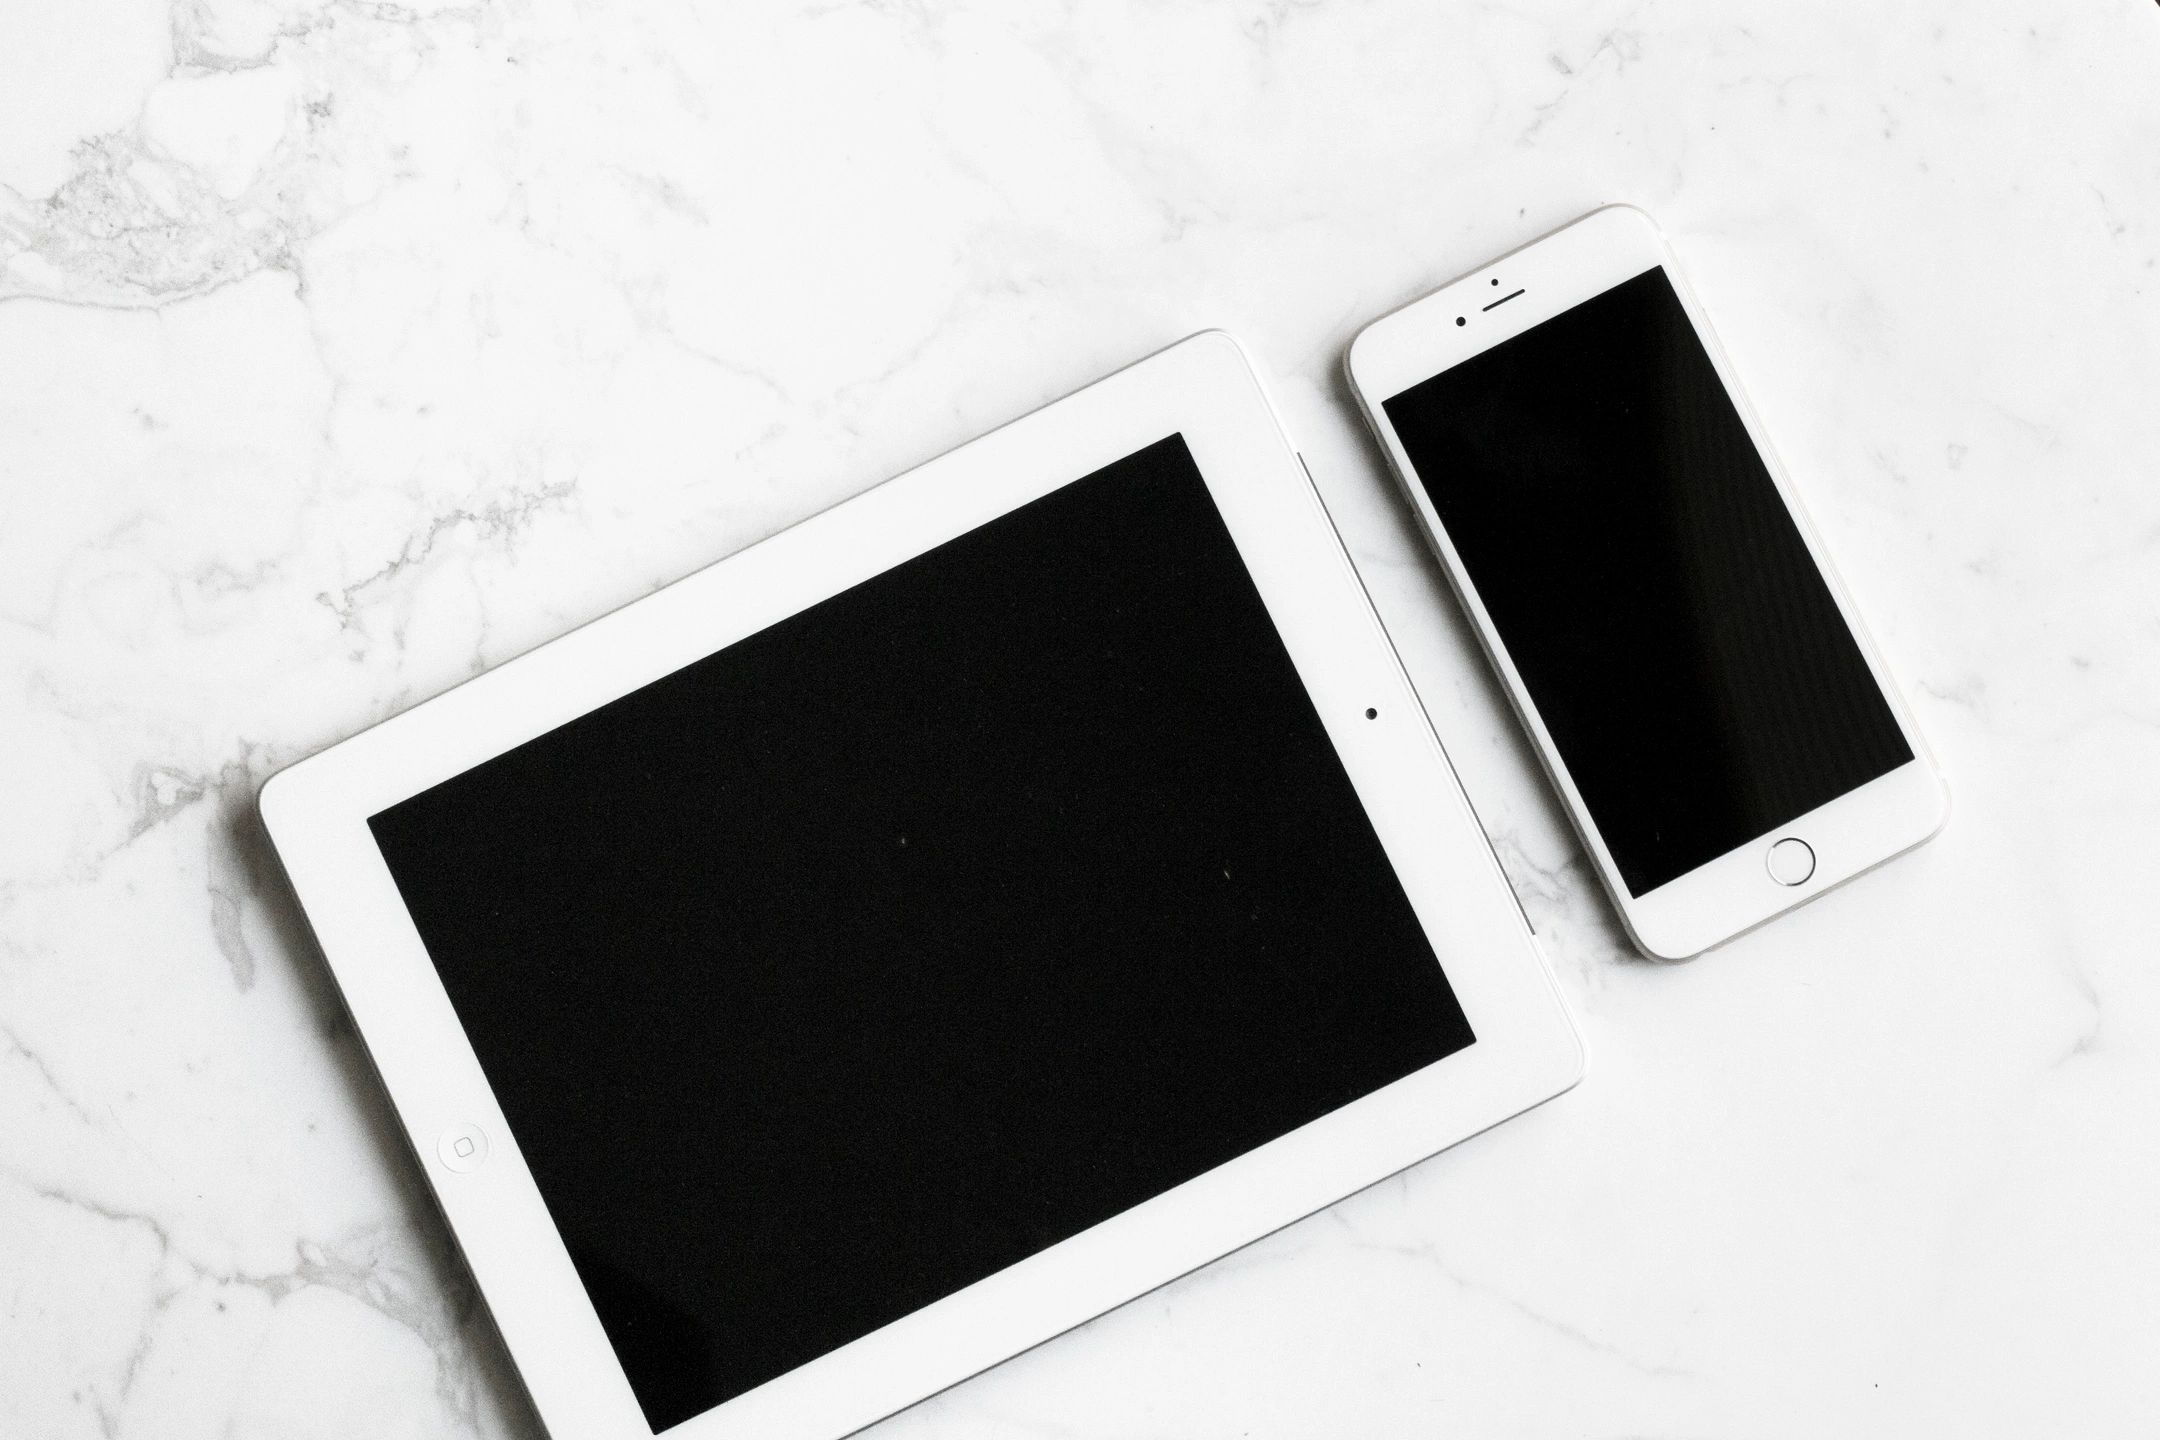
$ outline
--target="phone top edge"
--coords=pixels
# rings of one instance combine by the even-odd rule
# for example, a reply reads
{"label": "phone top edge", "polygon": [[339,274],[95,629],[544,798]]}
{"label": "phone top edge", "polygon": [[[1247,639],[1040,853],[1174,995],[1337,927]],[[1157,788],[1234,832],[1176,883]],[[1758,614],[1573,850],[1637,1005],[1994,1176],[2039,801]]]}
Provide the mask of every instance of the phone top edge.
{"label": "phone top edge", "polygon": [[[1533,328],[1650,268],[1662,267],[1676,274],[1673,253],[1653,220],[1637,207],[1615,203],[1594,210],[1466,271],[1368,322],[1351,339],[1344,358],[1351,385],[1370,412],[1424,380]],[[1478,280],[1500,283],[1500,273],[1536,252],[1530,303],[1484,318],[1524,293],[1524,287],[1510,283],[1499,299],[1482,304]],[[1457,318],[1451,327],[1444,320],[1452,312]]]}
{"label": "phone top edge", "polygon": [[1355,387],[1361,343],[1376,331],[1388,328],[1406,313],[1471,280],[1553,240],[1562,235],[1586,227],[1603,228],[1620,224],[1636,231],[1638,238],[1650,240],[1660,252],[1670,255],[1670,247],[1655,219],[1643,209],[1628,202],[1610,202],[1543,232],[1473,266],[1462,270],[1372,318],[1359,328],[1345,348],[1343,364]]}

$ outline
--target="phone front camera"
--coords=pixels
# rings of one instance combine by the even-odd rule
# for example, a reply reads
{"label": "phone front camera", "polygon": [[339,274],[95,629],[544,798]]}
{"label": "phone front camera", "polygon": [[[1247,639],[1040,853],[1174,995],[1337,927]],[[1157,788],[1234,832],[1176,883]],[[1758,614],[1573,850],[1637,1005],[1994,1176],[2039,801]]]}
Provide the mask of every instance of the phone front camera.
{"label": "phone front camera", "polygon": [[1466,325],[1466,317],[1462,316],[1458,316],[1455,323],[1459,326],[1463,326]]}

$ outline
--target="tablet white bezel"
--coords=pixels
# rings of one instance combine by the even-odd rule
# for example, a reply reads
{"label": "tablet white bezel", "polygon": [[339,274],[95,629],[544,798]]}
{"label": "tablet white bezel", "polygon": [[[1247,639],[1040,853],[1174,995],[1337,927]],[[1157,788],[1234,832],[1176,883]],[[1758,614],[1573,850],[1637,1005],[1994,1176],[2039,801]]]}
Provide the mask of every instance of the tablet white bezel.
{"label": "tablet white bezel", "polygon": [[[1391,469],[1415,513],[1625,926],[1636,947],[1657,959],[1688,958],[1801,904],[1930,838],[1948,818],[1948,796],[1923,737],[1829,558],[1774,448],[1663,236],[1645,213],[1629,205],[1606,206],[1371,323],[1355,337],[1344,359],[1351,388],[1387,454]],[[1641,895],[1631,894],[1576,784],[1384,408],[1386,401],[1655,267],[1663,269],[1915,758]],[[1817,863],[1800,884],[1780,883],[1766,864],[1771,847],[1787,836],[1806,840]]]}
{"label": "tablet white bezel", "polygon": [[[366,825],[368,816],[1175,432],[1186,441],[1478,1036],[1465,1050],[665,1432],[671,1440],[832,1440],[955,1383],[1566,1089],[1581,1075],[1582,1050],[1503,877],[1313,489],[1237,343],[1213,331],[1196,336],[279,772],[262,789],[260,812],[394,1106],[543,1421],[553,1434],[589,1440],[647,1440],[649,1429]],[[478,1155],[455,1156],[453,1137],[478,1131]]]}

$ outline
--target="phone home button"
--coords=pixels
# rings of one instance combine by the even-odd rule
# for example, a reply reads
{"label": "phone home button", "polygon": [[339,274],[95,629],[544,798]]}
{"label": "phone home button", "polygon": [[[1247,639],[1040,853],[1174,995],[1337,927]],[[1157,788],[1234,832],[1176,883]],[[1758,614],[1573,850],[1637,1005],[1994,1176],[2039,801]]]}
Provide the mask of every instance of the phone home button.
{"label": "phone home button", "polygon": [[1766,862],[1770,877],[1781,885],[1796,886],[1806,882],[1813,874],[1816,862],[1813,850],[1805,841],[1789,837],[1777,841],[1769,850]]}

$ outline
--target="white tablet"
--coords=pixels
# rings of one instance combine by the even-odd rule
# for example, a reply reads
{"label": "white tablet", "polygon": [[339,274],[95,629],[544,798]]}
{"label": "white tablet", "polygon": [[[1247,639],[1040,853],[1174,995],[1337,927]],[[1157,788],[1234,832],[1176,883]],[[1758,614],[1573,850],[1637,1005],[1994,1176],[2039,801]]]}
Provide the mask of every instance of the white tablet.
{"label": "white tablet", "polygon": [[279,773],[262,789],[262,816],[423,1167],[544,1423],[557,1437],[833,1440],[1566,1089],[1582,1056],[1530,935],[1326,515],[1236,343],[1211,333],[1189,340]]}

